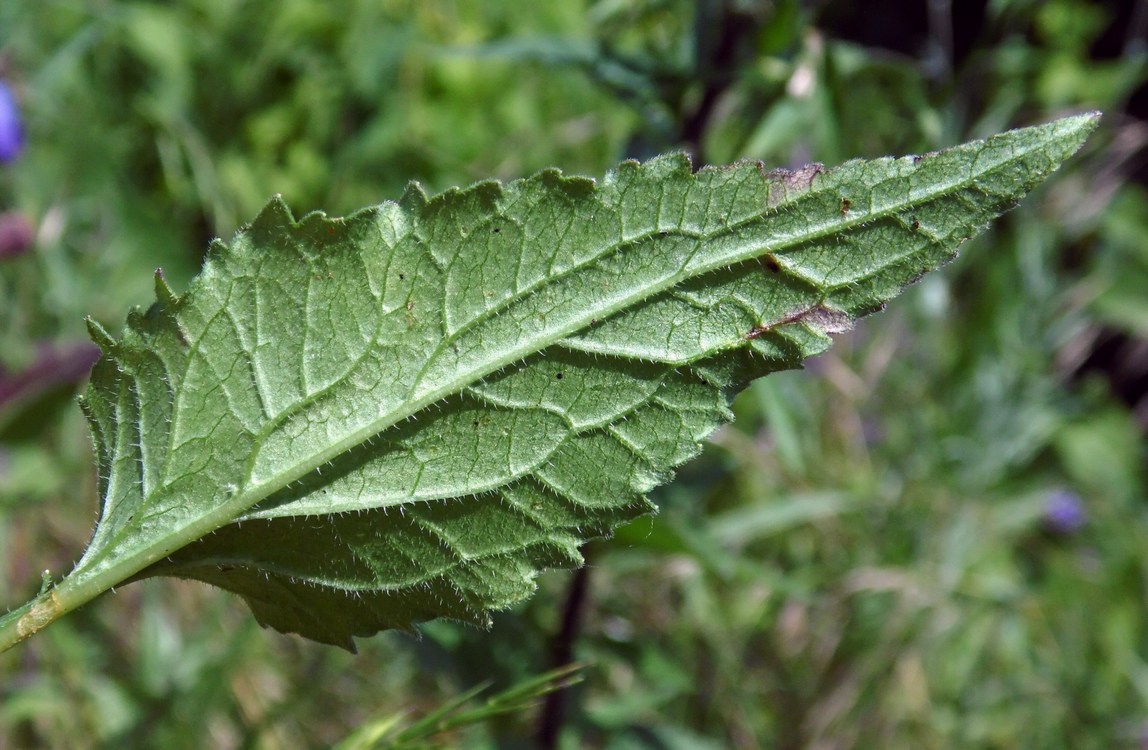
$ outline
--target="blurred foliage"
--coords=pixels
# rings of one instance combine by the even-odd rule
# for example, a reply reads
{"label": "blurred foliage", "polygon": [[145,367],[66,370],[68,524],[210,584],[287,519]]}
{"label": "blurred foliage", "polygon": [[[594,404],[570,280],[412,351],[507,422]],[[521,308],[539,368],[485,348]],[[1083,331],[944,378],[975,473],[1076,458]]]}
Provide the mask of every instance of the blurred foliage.
{"label": "blurred foliage", "polygon": [[[23,377],[46,362],[75,362],[86,313],[115,328],[129,305],[148,303],[157,265],[179,289],[196,270],[209,238],[230,233],[276,192],[296,206],[340,213],[399,194],[411,178],[435,190],[485,177],[513,178],[547,166],[598,175],[619,159],[680,147],[713,164],[749,156],[779,166],[930,149],[1091,107],[1107,112],[1102,133],[1057,178],[889,312],[865,323],[802,373],[783,373],[758,382],[734,404],[740,419],[656,498],[664,511],[588,548],[590,605],[572,655],[590,666],[569,693],[558,745],[565,748],[1142,748],[1148,740],[1148,572],[1144,429],[1148,424],[1148,195],[1137,159],[1147,141],[1145,3],[1078,0],[876,3],[782,0],[554,0],[544,3],[444,0],[189,0],[180,4],[118,0],[21,0],[0,4],[0,73],[15,93],[28,131],[25,152],[0,169],[0,209],[27,217],[34,228],[32,248],[0,259],[0,393],[19,380],[19,398],[0,399],[0,601],[20,603],[38,590],[42,569],[63,573],[84,545],[97,504],[85,427],[72,403],[76,377]],[[540,580],[541,594],[482,633],[442,621],[427,625],[421,641],[393,633],[361,642],[358,657],[260,630],[238,603],[196,585],[138,583],[79,612],[0,660],[0,747],[304,748],[349,741],[396,718],[454,710],[465,687],[491,680],[499,691],[547,672],[571,576],[556,572]],[[461,728],[436,742],[458,747],[531,747],[537,717],[525,709]],[[1068,499],[1083,525],[1061,526],[1049,509]]]}
{"label": "blurred foliage", "polygon": [[464,727],[480,723],[505,714],[519,712],[535,706],[540,698],[560,690],[567,689],[581,681],[577,673],[582,667],[576,664],[558,668],[537,677],[527,679],[486,699],[482,706],[470,707],[466,705],[486,691],[487,685],[480,685],[463,692],[435,710],[411,722],[405,722],[401,714],[374,719],[361,726],[336,746],[333,750],[414,750],[433,746],[436,738]]}

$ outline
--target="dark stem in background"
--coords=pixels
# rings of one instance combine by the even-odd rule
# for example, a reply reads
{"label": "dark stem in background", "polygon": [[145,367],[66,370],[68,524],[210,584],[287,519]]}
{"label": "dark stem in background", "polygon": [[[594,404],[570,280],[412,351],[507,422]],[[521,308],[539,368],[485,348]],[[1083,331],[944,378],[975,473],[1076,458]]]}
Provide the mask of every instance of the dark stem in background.
{"label": "dark stem in background", "polygon": [[694,33],[695,41],[695,68],[693,80],[701,82],[704,86],[697,104],[691,112],[684,112],[679,105],[679,144],[687,147],[693,158],[696,169],[706,164],[703,146],[704,137],[716,108],[726,90],[735,82],[743,59],[753,54],[753,41],[764,20],[764,4],[754,4],[739,8],[732,0],[699,0],[695,17]]}
{"label": "dark stem in background", "polygon": [[1131,13],[1131,18],[1128,24],[1121,56],[1128,56],[1143,53],[1146,49],[1146,38],[1148,38],[1148,3],[1144,0],[1136,0]]}
{"label": "dark stem in background", "polygon": [[[675,101],[668,101],[667,105],[678,114],[678,143],[669,146],[685,147],[691,154],[695,169],[705,165],[703,140],[722,96],[735,81],[742,62],[754,52],[754,40],[765,19],[769,3],[738,3],[733,0],[698,0],[694,24],[695,68],[690,79],[682,81]],[[586,563],[573,573],[564,604],[561,625],[551,643],[550,668],[562,667],[573,661],[576,640],[580,636],[586,609],[590,584],[589,545],[582,545],[581,551]],[[539,750],[555,750],[568,711],[569,687],[547,694],[540,710],[536,740]],[[697,105],[687,112],[683,96],[694,82],[701,82],[703,87]]]}
{"label": "dark stem in background", "polygon": [[[575,640],[579,637],[588,601],[590,578],[589,544],[583,544],[580,550],[585,561],[582,567],[574,571],[566,597],[560,627],[552,642],[550,663],[552,667],[565,666],[573,661]],[[570,688],[566,687],[547,694],[539,715],[537,737],[537,746],[543,750],[553,750],[557,745],[562,726],[566,718]]]}
{"label": "dark stem in background", "polygon": [[929,51],[929,56],[936,65],[935,75],[942,84],[947,85],[952,81],[955,56],[954,47],[953,14],[952,0],[927,0],[927,10],[930,45],[934,48]]}

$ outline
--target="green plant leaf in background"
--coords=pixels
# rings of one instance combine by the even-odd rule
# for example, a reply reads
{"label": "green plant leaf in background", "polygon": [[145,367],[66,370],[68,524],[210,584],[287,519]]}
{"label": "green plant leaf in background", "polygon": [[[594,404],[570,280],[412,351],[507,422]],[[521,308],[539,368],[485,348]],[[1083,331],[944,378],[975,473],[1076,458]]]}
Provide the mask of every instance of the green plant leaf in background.
{"label": "green plant leaf in background", "polygon": [[440,616],[485,624],[489,612],[528,597],[539,568],[579,565],[581,543],[654,508],[644,495],[699,450],[699,441],[730,417],[729,400],[750,381],[819,353],[856,317],[877,311],[911,281],[951,259],[959,245],[1016,202],[1079,148],[1099,118],[1087,113],[928,155],[768,172],[755,162],[693,172],[680,154],[621,166],[600,182],[550,171],[505,185],[489,181],[429,198],[415,185],[400,199],[336,220],[313,213],[296,222],[282,202],[275,200],[228,245],[217,243],[186,295],[176,296],[157,273],[157,303],[145,313],[133,312],[119,340],[91,324],[103,352],[83,403],[94,434],[103,507],[93,540],[71,574],[0,622],[0,648],[5,648],[115,585],[161,574],[198,579],[242,595],[262,624],[353,650],[354,638]]}

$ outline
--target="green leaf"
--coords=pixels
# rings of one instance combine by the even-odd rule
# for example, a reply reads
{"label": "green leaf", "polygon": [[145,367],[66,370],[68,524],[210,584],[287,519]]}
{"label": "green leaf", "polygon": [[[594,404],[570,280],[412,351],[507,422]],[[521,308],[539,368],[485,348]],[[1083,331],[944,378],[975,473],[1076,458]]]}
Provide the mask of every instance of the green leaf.
{"label": "green leaf", "polygon": [[580,565],[579,544],[654,508],[645,495],[699,450],[700,441],[731,417],[729,402],[749,381],[821,353],[855,318],[878,310],[905,286],[953,257],[959,245],[1013,205],[1081,145],[1099,118],[1089,113],[927,155],[771,172],[751,162],[693,172],[681,154],[622,165],[599,182],[551,170],[505,185],[489,181],[429,198],[415,185],[400,199],[336,220],[315,213],[298,220],[276,199],[228,245],[214,243],[201,275],[178,297],[157,274],[157,303],[145,313],[133,312],[119,339],[91,324],[102,353],[83,403],[94,435],[104,507],[93,539],[74,571],[53,589],[0,623],[0,634],[26,635],[117,583],[165,574],[204,581],[242,595],[262,624],[353,650],[354,638],[440,616],[486,625],[489,612],[528,597],[540,568]]}

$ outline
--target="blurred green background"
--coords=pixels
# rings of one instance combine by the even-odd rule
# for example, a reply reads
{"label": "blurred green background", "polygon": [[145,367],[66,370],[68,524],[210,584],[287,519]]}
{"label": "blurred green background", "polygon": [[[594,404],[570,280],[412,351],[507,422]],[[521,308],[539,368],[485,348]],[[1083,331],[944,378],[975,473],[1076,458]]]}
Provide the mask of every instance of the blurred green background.
{"label": "blurred green background", "polygon": [[[864,322],[806,369],[759,380],[734,404],[739,418],[655,497],[663,511],[588,547],[589,569],[546,573],[530,603],[496,617],[491,633],[441,621],[426,626],[422,640],[392,633],[361,641],[359,656],[259,629],[239,600],[191,583],[135,583],[74,614],[0,658],[0,748],[296,748],[327,747],[364,729],[408,725],[486,679],[499,691],[545,672],[568,655],[589,666],[563,703],[538,704],[425,739],[425,747],[510,748],[1148,748],[1148,579],[1145,430],[1148,426],[1148,175],[1148,3],[1071,0],[874,0],[551,0],[541,3],[447,0],[136,0],[15,0],[0,4],[0,76],[16,95],[27,134],[23,152],[0,170],[0,606],[15,606],[37,593],[42,569],[62,575],[84,546],[98,508],[87,432],[73,398],[91,361],[83,316],[117,330],[129,306],[149,304],[155,267],[183,289],[212,237],[228,237],[277,192],[296,210],[340,214],[399,195],[410,179],[434,191],[488,177],[515,178],[549,166],[598,176],[621,159],[686,148],[700,164],[755,157],[777,167],[928,150],[1090,108],[1106,112],[1100,132],[1050,183],[884,313]],[[355,746],[375,746],[362,730]]]}

